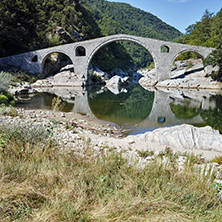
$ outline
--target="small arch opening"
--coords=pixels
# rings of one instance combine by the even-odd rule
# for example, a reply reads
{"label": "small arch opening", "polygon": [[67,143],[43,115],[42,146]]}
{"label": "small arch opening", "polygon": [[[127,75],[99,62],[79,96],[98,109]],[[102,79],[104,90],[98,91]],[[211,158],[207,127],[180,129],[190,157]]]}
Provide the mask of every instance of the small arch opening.
{"label": "small arch opening", "polygon": [[38,56],[36,55],[32,57],[31,61],[34,62],[38,62]]}
{"label": "small arch opening", "polygon": [[86,56],[86,49],[82,46],[78,46],[76,49],[76,56],[81,57],[82,56]]}
{"label": "small arch opening", "polygon": [[170,50],[168,46],[165,45],[161,47],[161,53],[169,53]]}

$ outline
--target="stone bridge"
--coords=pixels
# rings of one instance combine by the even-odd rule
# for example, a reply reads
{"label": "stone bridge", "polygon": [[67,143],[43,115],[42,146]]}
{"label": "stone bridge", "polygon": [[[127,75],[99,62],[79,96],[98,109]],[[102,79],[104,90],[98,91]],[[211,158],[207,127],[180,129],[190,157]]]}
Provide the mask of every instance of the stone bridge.
{"label": "stone bridge", "polygon": [[[209,48],[197,46],[176,43],[135,36],[119,34],[85,41],[81,41],[77,42],[44,49],[29,52],[8,57],[0,58],[0,66],[9,65],[13,65],[18,66],[22,69],[34,73],[42,73],[45,63],[46,59],[50,53],[62,53],[68,56],[71,60],[74,66],[74,71],[84,84],[87,82],[88,72],[89,66],[92,59],[95,54],[99,50],[104,46],[112,42],[119,41],[128,41],[136,43],[142,46],[152,55],[157,75],[157,80],[165,80],[170,78],[170,76],[172,65],[176,57],[182,53],[188,51],[195,52],[203,58],[205,58],[212,52],[213,48]],[[163,48],[165,49],[163,53]]]}

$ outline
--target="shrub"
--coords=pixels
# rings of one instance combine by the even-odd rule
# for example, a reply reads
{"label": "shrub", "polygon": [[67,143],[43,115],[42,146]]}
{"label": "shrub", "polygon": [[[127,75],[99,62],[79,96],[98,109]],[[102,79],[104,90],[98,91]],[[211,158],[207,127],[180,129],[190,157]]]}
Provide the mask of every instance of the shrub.
{"label": "shrub", "polygon": [[12,81],[13,80],[13,76],[10,74],[6,72],[0,72],[0,81],[1,79],[0,84],[0,92],[3,91],[7,90],[9,86],[9,85]]}
{"label": "shrub", "polygon": [[204,62],[204,66],[212,65],[213,67],[217,65],[218,66],[220,67],[219,72],[214,74],[212,77],[213,79],[218,81],[222,81],[222,49],[217,49],[213,51],[212,52],[205,60],[204,58],[203,64]]}
{"label": "shrub", "polygon": [[8,98],[4,95],[0,95],[0,104],[3,104],[7,105],[8,103]]}

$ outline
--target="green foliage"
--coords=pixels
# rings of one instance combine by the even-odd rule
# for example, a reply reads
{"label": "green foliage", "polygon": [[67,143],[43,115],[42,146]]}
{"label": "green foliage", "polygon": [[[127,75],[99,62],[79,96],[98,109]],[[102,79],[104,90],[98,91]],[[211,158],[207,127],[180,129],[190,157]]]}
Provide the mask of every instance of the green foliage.
{"label": "green foliage", "polygon": [[217,163],[221,165],[222,165],[222,155],[218,156],[213,159],[213,162]]}
{"label": "green foliage", "polygon": [[104,0],[82,0],[81,2],[89,7],[93,16],[95,20],[98,24],[101,30],[103,35],[121,34],[126,34],[147,37],[165,40],[172,40],[179,37],[181,34],[179,31],[163,22],[155,16],[149,13],[134,7],[126,3],[122,3],[108,2]]}
{"label": "green foliage", "polygon": [[8,98],[4,95],[0,95],[0,104],[8,104]]}
{"label": "green foliage", "polygon": [[172,111],[177,117],[186,119],[190,118],[194,118],[193,117],[198,115],[200,111],[199,110],[199,109],[191,107],[189,107],[189,103],[187,102],[184,106],[180,105],[176,105],[172,103],[170,103],[170,107]]}
{"label": "green foliage", "polygon": [[4,91],[8,89],[9,85],[12,81],[13,80],[13,76],[7,72],[2,72],[4,71],[0,72],[0,81],[1,79],[0,84],[0,92]]}
{"label": "green foliage", "polygon": [[7,106],[8,105],[13,105],[15,104],[14,97],[6,90],[5,90],[1,92],[0,95],[0,105],[2,105],[2,104]]}
{"label": "green foliage", "polygon": [[[145,37],[171,41],[179,37],[181,34],[178,30],[164,23],[154,15],[131,6],[129,4],[113,2],[108,2],[104,0],[82,0],[81,2],[89,8],[92,15],[101,30],[102,35],[125,34]],[[153,59],[149,52],[144,48],[135,43],[127,42],[118,42],[118,44],[113,43],[105,47],[98,52],[93,60],[94,63],[98,66],[104,71],[109,72],[113,69],[117,67],[122,69],[125,71],[134,67],[140,68],[144,68],[148,66],[152,63]]]}
{"label": "green foliage", "polygon": [[[1,49],[0,56],[5,56],[46,47],[58,45],[59,44],[77,41],[78,35],[85,39],[93,38],[100,36],[100,30],[96,25],[90,14],[84,7],[80,5],[78,0],[49,0],[51,1],[45,0],[20,0],[10,1],[2,0],[0,3],[0,27],[1,31],[0,46]],[[66,39],[61,36],[55,36],[56,26],[61,26],[70,34],[68,39]],[[79,33],[76,37],[73,33]]]}

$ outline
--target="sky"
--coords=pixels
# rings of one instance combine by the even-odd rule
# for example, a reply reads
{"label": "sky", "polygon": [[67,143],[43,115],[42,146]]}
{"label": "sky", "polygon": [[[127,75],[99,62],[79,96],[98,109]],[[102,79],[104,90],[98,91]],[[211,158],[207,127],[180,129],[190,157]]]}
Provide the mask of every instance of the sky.
{"label": "sky", "polygon": [[209,12],[215,13],[219,12],[222,7],[222,0],[107,0],[113,2],[122,2],[127,3],[135,7],[151,13],[159,18],[164,22],[176,28],[183,33],[185,33],[188,26],[194,24],[200,20],[206,10],[211,11]]}

